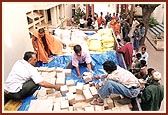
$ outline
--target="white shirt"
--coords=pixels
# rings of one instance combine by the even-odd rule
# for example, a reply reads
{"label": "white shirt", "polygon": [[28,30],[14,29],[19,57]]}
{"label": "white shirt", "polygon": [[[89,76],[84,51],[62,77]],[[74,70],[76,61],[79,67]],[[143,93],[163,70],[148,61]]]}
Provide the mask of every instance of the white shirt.
{"label": "white shirt", "polygon": [[96,20],[93,25],[94,29],[98,29],[98,24],[97,20]]}
{"label": "white shirt", "polygon": [[83,18],[79,20],[80,22],[80,24],[84,24],[85,22],[85,20]]}
{"label": "white shirt", "polygon": [[146,61],[146,64],[148,62],[148,58],[149,56],[147,52],[146,51],[143,55],[142,52],[140,52],[142,57],[142,59]]}
{"label": "white shirt", "polygon": [[22,88],[23,83],[24,83],[29,80],[32,79],[35,83],[35,84],[39,83],[43,81],[43,79],[40,74],[37,70],[37,68],[36,68],[26,61],[24,60],[18,60],[14,65],[10,73],[9,74],[8,78],[7,78],[5,83],[5,87],[4,87],[7,91],[15,93],[20,91]]}
{"label": "white shirt", "polygon": [[110,74],[108,74],[107,79],[110,79],[122,84],[127,87],[129,88],[133,86],[140,86],[140,85],[137,78],[129,71],[125,69],[120,67],[121,66],[117,66],[117,70],[115,70]]}
{"label": "white shirt", "polygon": [[136,26],[140,24],[139,23],[137,20],[133,20],[132,25],[132,27],[134,30]]}

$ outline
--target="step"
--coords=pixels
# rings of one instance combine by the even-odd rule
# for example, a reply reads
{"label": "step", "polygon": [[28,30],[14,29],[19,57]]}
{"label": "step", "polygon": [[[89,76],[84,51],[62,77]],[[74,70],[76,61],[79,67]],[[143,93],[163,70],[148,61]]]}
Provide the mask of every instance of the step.
{"label": "step", "polygon": [[158,27],[163,33],[164,31],[164,27],[160,26],[161,25],[156,25],[157,29]]}
{"label": "step", "polygon": [[161,30],[155,26],[156,27],[152,27],[159,33],[162,33],[162,30]]}
{"label": "step", "polygon": [[155,35],[159,35],[160,33],[155,30],[154,28],[150,28],[150,29]]}
{"label": "step", "polygon": [[156,35],[149,29],[148,30],[150,33],[151,34],[154,36]]}
{"label": "step", "polygon": [[160,26],[164,28],[164,25],[163,24],[159,24]]}

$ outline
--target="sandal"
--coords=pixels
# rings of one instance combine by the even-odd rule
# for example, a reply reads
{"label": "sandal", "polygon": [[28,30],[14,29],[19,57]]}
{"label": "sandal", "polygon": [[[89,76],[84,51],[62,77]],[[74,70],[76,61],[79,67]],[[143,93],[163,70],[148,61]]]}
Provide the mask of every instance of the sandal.
{"label": "sandal", "polygon": [[93,105],[97,105],[102,106],[104,105],[104,102],[100,102],[96,99],[94,100],[89,104]]}

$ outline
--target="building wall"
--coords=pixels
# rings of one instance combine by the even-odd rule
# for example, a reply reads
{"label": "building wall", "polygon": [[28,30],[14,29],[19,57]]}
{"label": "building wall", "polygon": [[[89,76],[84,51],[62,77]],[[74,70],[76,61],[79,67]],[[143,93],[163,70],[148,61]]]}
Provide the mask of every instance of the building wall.
{"label": "building wall", "polygon": [[[34,10],[42,10],[46,11],[47,9],[51,8],[51,11],[53,14],[57,12],[54,11],[55,9],[52,4],[59,5],[58,3],[45,3],[45,6],[44,4],[25,2],[3,2],[2,5],[2,79],[5,80],[6,80],[7,77],[12,68],[13,64],[19,59],[22,59],[25,51],[29,51],[27,50],[33,51],[33,49],[31,41],[29,34],[27,19],[26,13],[31,11]],[[71,8],[72,8],[70,4],[68,4],[64,6],[66,7],[62,7],[62,10],[66,10],[62,15],[66,17],[71,17],[72,13]],[[55,15],[53,19],[52,17],[53,23],[54,25],[57,24]],[[60,12],[59,10],[57,13]]]}
{"label": "building wall", "polygon": [[[2,3],[2,46],[3,44],[2,51],[2,66],[3,70],[2,73],[3,73],[2,77],[5,80],[9,73],[12,67],[16,60],[21,59],[22,59],[24,52],[28,50],[33,50],[30,37],[29,36],[29,32],[27,26],[28,26],[27,21],[26,13],[27,9],[26,10],[24,4],[8,3]],[[28,4],[27,8],[30,8]]]}
{"label": "building wall", "polygon": [[71,18],[72,16],[72,5],[70,4],[65,4],[65,16]]}
{"label": "building wall", "polygon": [[151,16],[155,17],[158,22],[160,23],[164,23],[164,17],[165,9],[164,11],[165,7],[165,4],[162,4],[157,7],[156,8],[152,14]]}

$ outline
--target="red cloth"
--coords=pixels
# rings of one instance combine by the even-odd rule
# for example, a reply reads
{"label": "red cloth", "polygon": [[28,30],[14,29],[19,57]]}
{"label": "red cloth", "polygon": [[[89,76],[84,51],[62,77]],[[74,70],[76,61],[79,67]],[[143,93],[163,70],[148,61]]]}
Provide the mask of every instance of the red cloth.
{"label": "red cloth", "polygon": [[124,59],[127,67],[132,65],[133,59],[132,61],[133,53],[133,45],[130,43],[126,43],[125,45],[120,47],[118,50],[119,53],[123,53]]}

